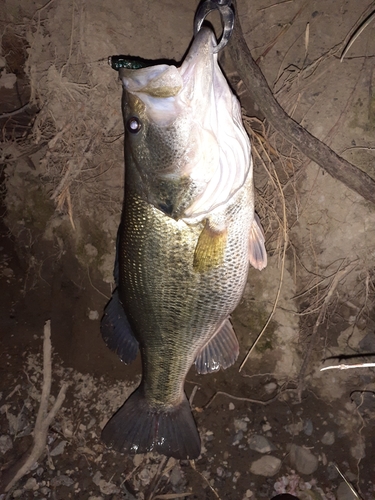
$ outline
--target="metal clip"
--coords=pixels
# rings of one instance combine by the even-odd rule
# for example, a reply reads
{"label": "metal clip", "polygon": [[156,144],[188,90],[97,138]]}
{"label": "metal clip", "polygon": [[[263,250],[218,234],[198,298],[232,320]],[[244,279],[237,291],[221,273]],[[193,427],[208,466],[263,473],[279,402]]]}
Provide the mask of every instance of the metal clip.
{"label": "metal clip", "polygon": [[195,16],[194,25],[195,36],[201,28],[203,22],[209,13],[217,8],[219,12],[223,26],[223,32],[219,43],[214,50],[214,52],[218,52],[224,48],[228,42],[232,33],[234,26],[234,13],[230,6],[232,0],[204,0],[199,6]]}

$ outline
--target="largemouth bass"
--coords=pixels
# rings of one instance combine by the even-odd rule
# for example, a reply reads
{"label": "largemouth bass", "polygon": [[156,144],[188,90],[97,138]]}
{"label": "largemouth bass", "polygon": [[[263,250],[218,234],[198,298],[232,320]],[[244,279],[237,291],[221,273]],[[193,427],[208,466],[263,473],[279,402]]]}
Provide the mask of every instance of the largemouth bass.
{"label": "largemouth bass", "polygon": [[135,358],[139,347],[142,359],[142,380],[139,387],[109,421],[102,432],[104,442],[121,452],[142,453],[153,450],[180,459],[194,459],[200,455],[200,439],[184,389],[185,378],[193,363],[199,373],[207,373],[233,365],[239,353],[238,342],[229,317],[240,300],[246,283],[249,263],[260,270],[267,264],[263,233],[254,211],[253,174],[249,140],[242,124],[239,103],[231,91],[218,65],[213,32],[207,27],[198,32],[182,66],[160,65],[138,69],[120,69],[124,90],[122,103],[125,129],[125,192],[123,214],[118,237],[118,264],[114,270],[118,287],[106,308],[101,327],[104,340],[127,364]]}

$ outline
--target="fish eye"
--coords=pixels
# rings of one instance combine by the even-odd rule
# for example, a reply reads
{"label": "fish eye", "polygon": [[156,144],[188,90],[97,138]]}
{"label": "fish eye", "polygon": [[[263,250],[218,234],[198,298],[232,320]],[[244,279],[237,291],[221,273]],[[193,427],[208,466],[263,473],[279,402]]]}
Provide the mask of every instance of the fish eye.
{"label": "fish eye", "polygon": [[126,125],[127,130],[132,134],[135,134],[139,132],[142,127],[142,123],[141,122],[138,118],[133,116],[134,117],[129,118]]}

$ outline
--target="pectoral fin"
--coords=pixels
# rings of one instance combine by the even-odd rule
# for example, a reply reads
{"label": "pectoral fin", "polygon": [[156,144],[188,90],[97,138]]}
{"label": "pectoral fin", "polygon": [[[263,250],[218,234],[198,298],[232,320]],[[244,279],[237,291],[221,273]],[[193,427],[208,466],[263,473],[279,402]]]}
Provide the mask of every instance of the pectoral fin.
{"label": "pectoral fin", "polygon": [[133,333],[119,298],[117,289],[116,289],[104,310],[104,314],[101,321],[100,330],[104,341],[107,346],[118,355],[123,362],[128,364],[135,360],[138,352],[138,343]]}
{"label": "pectoral fin", "polygon": [[223,263],[227,241],[227,228],[222,228],[218,229],[210,223],[208,219],[207,219],[204,227],[199,237],[195,251],[193,264],[194,270],[201,273],[206,272],[216,267],[218,267]]}
{"label": "pectoral fin", "polygon": [[204,374],[219,370],[220,368],[225,369],[232,365],[237,359],[239,352],[239,346],[237,338],[232,325],[229,319],[226,319],[220,326],[213,337],[203,348],[195,360],[196,371],[201,374]]}
{"label": "pectoral fin", "polygon": [[251,265],[256,269],[261,270],[265,268],[267,264],[267,255],[265,247],[265,239],[263,230],[260,221],[259,217],[255,213],[254,219],[252,225],[250,229],[249,240],[249,260]]}

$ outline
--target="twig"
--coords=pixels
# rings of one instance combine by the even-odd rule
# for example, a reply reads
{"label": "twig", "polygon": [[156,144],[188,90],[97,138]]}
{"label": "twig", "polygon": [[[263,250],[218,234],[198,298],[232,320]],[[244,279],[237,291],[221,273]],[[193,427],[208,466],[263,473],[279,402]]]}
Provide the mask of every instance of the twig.
{"label": "twig", "polygon": [[361,498],[352,485],[346,478],[342,473],[336,464],[334,463],[335,468],[336,468],[340,475],[343,479],[354,495],[358,500],[361,500]]}
{"label": "twig", "polygon": [[368,363],[348,364],[344,364],[344,363],[336,365],[332,365],[325,367],[321,368],[320,371],[324,371],[334,369],[338,369],[342,370],[356,368],[360,368],[375,367],[375,362],[366,362]]}
{"label": "twig", "polygon": [[5,492],[8,492],[24,475],[28,473],[33,464],[39,459],[46,447],[48,430],[50,425],[60,408],[65,398],[67,387],[66,382],[62,385],[52,409],[47,414],[48,404],[50,394],[52,378],[51,374],[52,370],[51,365],[51,338],[50,321],[46,321],[44,328],[43,359],[43,384],[40,404],[33,433],[33,444],[29,452],[16,463],[12,470],[16,472],[5,488]]}
{"label": "twig", "polygon": [[7,118],[15,115],[18,114],[23,111],[29,106],[29,102],[19,108],[10,112],[5,112],[0,114],[0,119]]}
{"label": "twig", "polygon": [[147,495],[147,499],[149,500],[153,500],[154,496],[154,494],[159,485],[163,475],[163,471],[167,463],[168,457],[164,456],[163,457],[160,463],[157,471],[150,485],[149,490],[149,494]]}
{"label": "twig", "polygon": [[375,11],[371,13],[357,29],[350,38],[343,51],[342,55],[340,59],[340,62],[342,62],[346,54],[355,41],[375,17]]}
{"label": "twig", "polygon": [[213,487],[205,476],[199,472],[196,468],[194,460],[190,460],[190,464],[193,470],[199,474],[204,480],[207,484],[216,497],[217,498],[220,500],[220,497],[215,488],[213,488]]}
{"label": "twig", "polygon": [[206,409],[214,400],[217,396],[222,395],[226,396],[237,401],[241,401],[248,402],[255,404],[259,404],[263,406],[266,406],[277,400],[280,396],[282,394],[286,392],[295,392],[295,389],[287,389],[279,391],[274,397],[273,397],[265,401],[248,398],[234,396],[228,393],[220,391],[217,391],[204,406],[203,408]]}

